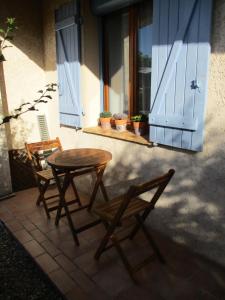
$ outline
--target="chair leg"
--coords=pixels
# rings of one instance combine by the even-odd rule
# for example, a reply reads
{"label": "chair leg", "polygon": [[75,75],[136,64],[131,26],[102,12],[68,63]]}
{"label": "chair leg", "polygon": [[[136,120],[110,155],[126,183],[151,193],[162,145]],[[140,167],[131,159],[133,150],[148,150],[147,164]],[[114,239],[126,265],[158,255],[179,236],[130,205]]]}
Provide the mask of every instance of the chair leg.
{"label": "chair leg", "polygon": [[71,178],[71,183],[74,193],[76,199],[80,207],[81,205],[81,203],[80,198],[78,192],[76,188],[76,186],[73,180],[73,178]]}
{"label": "chair leg", "polygon": [[154,240],[147,229],[142,220],[141,216],[137,215],[136,214],[136,218],[140,226],[140,227],[144,233],[146,237],[158,258],[161,263],[165,264],[166,262],[164,258],[159,249]]}
{"label": "chair leg", "polygon": [[38,197],[36,201],[36,205],[39,206],[40,206],[41,201],[42,203],[43,195],[41,195],[42,193],[40,190],[41,189],[37,189],[39,190],[39,193]]}
{"label": "chair leg", "polygon": [[40,182],[39,183],[38,188],[40,193],[36,202],[36,205],[40,205],[41,201],[42,202],[48,219],[50,219],[50,216],[46,201],[44,195],[49,185],[49,181],[46,181],[42,186]]}
{"label": "chair leg", "polygon": [[100,186],[101,190],[105,200],[107,203],[109,200],[108,195],[105,188],[103,181],[101,179]]}
{"label": "chair leg", "polygon": [[41,184],[41,180],[39,180],[38,176],[35,176],[35,178],[38,190],[39,190],[39,194],[36,201],[36,205],[39,206],[41,201],[42,201],[42,195],[41,197],[42,191],[42,186],[44,185]]}
{"label": "chair leg", "polygon": [[[110,238],[114,231],[116,227],[116,225],[114,224],[112,224],[108,226],[107,231],[100,244],[95,254],[94,258],[97,260],[99,259],[104,250],[108,243]],[[107,227],[107,223],[104,223],[103,221],[104,226]]]}
{"label": "chair leg", "polygon": [[43,200],[44,194],[46,191],[48,186],[47,181],[43,184],[42,185],[40,181],[42,180],[37,179],[37,186],[39,191],[39,195],[36,201],[36,204],[38,207]]}
{"label": "chair leg", "polygon": [[94,256],[95,260],[99,260],[99,259],[105,248],[108,243],[109,239],[109,238],[108,234],[106,234],[100,244]]}
{"label": "chair leg", "polygon": [[115,235],[112,235],[110,238],[111,242],[112,241],[116,248],[119,255],[120,256],[123,263],[130,276],[132,280],[136,283],[136,280],[134,276],[134,271],[133,273],[132,268],[127,258],[124,253],[124,251],[123,251],[121,246],[120,245],[120,244]]}
{"label": "chair leg", "polygon": [[58,226],[60,218],[61,218],[61,212],[63,207],[65,209],[66,204],[65,201],[65,193],[70,183],[70,181],[69,174],[65,174],[65,176],[63,181],[63,185],[62,187],[59,179],[54,169],[52,169],[56,182],[57,187],[59,192],[59,205],[57,211],[55,222],[55,225]]}
{"label": "chair leg", "polygon": [[[136,225],[134,227],[131,233],[129,238],[132,240],[139,230],[140,228],[139,220]],[[142,221],[142,224],[148,216],[152,209],[153,208],[147,208],[144,212],[141,217]]]}
{"label": "chair leg", "polygon": [[[88,211],[90,211],[92,207],[95,200],[96,196],[99,186],[101,186],[102,179],[106,165],[103,165],[96,168],[95,172],[96,170],[96,175],[97,177],[91,197],[90,202],[88,209]],[[104,196],[104,193],[103,194]]]}
{"label": "chair leg", "polygon": [[73,235],[74,240],[77,246],[81,245],[80,244],[75,230],[72,219],[71,220],[71,216],[68,208],[66,204],[64,207],[68,222],[70,228]]}

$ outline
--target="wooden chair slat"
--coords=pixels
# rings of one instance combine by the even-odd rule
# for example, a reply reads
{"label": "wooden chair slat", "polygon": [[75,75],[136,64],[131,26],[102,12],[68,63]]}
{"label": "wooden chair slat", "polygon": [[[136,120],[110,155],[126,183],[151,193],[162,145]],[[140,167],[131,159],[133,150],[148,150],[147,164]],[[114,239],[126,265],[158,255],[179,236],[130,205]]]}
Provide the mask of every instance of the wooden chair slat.
{"label": "wooden chair slat", "polygon": [[36,154],[35,153],[35,152],[48,150],[57,148],[61,151],[63,150],[62,147],[61,143],[58,137],[55,139],[47,141],[43,141],[34,143],[25,143],[25,145],[29,158],[32,159],[32,155]]}
{"label": "wooden chair slat", "polygon": [[[100,215],[105,219],[109,218],[107,219],[113,220],[123,200],[123,197],[118,197],[105,204],[101,207],[99,207],[95,208],[95,212],[98,214],[102,214]],[[150,206],[152,205],[148,202],[144,200],[137,198],[135,198],[131,200],[121,219],[122,220],[128,217],[136,214]]]}
{"label": "wooden chair slat", "polygon": [[46,180],[50,180],[54,179],[54,177],[51,169],[47,169],[47,170],[38,171],[37,174],[39,176],[43,179]]}
{"label": "wooden chair slat", "polygon": [[122,217],[122,219],[124,219],[128,217],[133,216],[149,207],[151,207],[151,203],[148,203],[147,201],[139,199],[134,199],[137,201],[131,201],[130,204],[124,213]]}

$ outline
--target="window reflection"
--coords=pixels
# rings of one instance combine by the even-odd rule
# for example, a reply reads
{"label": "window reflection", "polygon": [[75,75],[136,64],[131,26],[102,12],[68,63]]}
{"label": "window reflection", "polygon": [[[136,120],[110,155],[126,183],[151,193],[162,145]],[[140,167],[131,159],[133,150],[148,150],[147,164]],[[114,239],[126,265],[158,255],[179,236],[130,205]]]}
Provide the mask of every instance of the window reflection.
{"label": "window reflection", "polygon": [[113,114],[119,112],[128,113],[128,100],[129,78],[129,16],[127,12],[125,13],[121,13],[108,17],[106,27],[107,31],[108,43],[108,51],[109,77],[109,109]]}
{"label": "window reflection", "polygon": [[[151,86],[152,46],[152,1],[147,0],[141,2],[136,5],[124,9],[106,16],[104,19],[105,43],[105,71],[104,75],[106,96],[105,97],[106,104],[105,106],[112,114],[117,113],[135,114],[137,113],[148,114],[150,107]],[[131,70],[135,74],[130,74]]]}
{"label": "window reflection", "polygon": [[137,112],[139,113],[148,114],[150,107],[151,84],[152,48],[152,5],[151,1],[146,1],[141,4],[139,9],[138,28],[138,67],[137,65],[138,73],[138,91]]}

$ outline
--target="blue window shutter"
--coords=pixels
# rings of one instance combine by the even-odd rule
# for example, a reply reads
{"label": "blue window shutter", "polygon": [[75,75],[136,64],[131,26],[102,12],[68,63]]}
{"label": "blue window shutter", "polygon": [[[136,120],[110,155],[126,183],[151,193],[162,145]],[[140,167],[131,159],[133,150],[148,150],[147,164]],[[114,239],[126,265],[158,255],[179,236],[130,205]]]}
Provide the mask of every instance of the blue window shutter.
{"label": "blue window shutter", "polygon": [[78,26],[76,23],[77,9],[76,4],[74,1],[60,7],[56,12],[55,16],[56,22],[55,26],[56,34],[57,69],[58,74],[59,94],[60,120],[60,124],[77,128],[81,128],[81,120],[82,114],[80,94],[80,83],[79,38]]}
{"label": "blue window shutter", "polygon": [[204,115],[207,93],[207,82],[208,64],[210,49],[210,33],[212,9],[212,0],[154,0],[153,17],[153,37],[152,60],[151,108],[149,117],[150,129],[150,139],[152,142],[195,151],[202,151],[203,141]]}

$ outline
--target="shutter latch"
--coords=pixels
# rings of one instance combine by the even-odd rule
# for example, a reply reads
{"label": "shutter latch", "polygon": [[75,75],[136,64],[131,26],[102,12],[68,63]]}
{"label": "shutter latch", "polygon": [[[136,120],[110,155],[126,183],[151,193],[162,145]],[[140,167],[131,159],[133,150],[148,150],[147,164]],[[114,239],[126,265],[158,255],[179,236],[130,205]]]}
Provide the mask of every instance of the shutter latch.
{"label": "shutter latch", "polygon": [[193,80],[191,83],[191,89],[198,89],[199,93],[200,91],[200,85],[198,81],[197,80]]}

